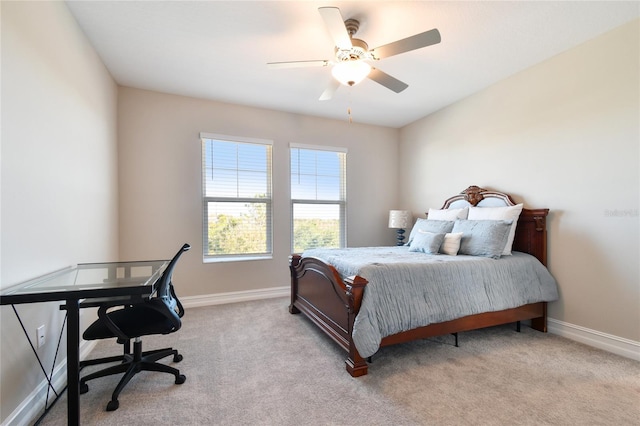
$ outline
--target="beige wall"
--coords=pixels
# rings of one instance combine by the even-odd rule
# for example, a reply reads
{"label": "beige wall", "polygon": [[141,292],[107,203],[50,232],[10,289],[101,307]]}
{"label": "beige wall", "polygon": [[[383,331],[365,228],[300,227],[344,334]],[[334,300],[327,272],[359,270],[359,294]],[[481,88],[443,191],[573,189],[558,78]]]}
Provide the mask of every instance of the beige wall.
{"label": "beige wall", "polygon": [[[394,244],[394,231],[387,228],[388,210],[403,206],[397,206],[399,130],[373,126],[324,119],[177,96],[129,88],[120,88],[118,109],[119,132],[120,222],[120,252],[123,258],[161,258],[171,256],[183,242],[189,242],[193,248],[181,260],[176,271],[176,283],[182,296],[192,296],[288,286],[289,282],[288,259],[290,252],[289,154],[289,143],[347,147],[348,244],[354,246]],[[201,148],[199,137],[200,132],[273,140],[273,172],[274,252],[272,260],[248,261],[204,264],[202,258]]]}
{"label": "beige wall", "polygon": [[[0,283],[3,288],[27,279],[76,263],[99,260],[116,260],[118,247],[117,234],[118,226],[116,116],[117,87],[72,17],[63,2],[2,2],[0,6],[2,51],[1,74],[1,232]],[[1,306],[0,372],[1,394],[0,417],[3,422],[44,378],[10,306]],[[37,350],[46,367],[51,365],[63,315],[56,303],[51,304],[21,305],[17,307],[32,338],[38,325],[47,324],[47,345]],[[58,361],[66,356],[64,339]],[[83,317],[95,315],[88,311]]]}
{"label": "beige wall", "polygon": [[550,317],[564,322],[635,341],[640,341],[639,208],[640,77],[639,60],[640,21],[636,20],[505,80],[477,94],[403,128],[401,132],[401,200],[417,215],[431,207],[439,207],[444,199],[473,184],[510,193],[529,208],[549,208],[549,268],[559,283],[561,298],[550,305]]}
{"label": "beige wall", "polygon": [[[639,132],[639,27],[637,21],[554,58],[400,130],[302,116],[157,93],[116,86],[62,2],[0,2],[2,33],[0,282],[2,287],[68,265],[84,261],[168,257],[186,240],[195,247],[182,261],[175,275],[182,294],[192,296],[284,286],[288,285],[287,257],[289,253],[288,143],[301,143],[348,147],[348,241],[351,246],[394,244],[394,233],[386,227],[388,209],[411,208],[416,216],[471,184],[504,190],[529,207],[549,207],[552,212],[549,218],[549,267],[560,283],[561,300],[550,306],[552,318],[636,341],[640,340],[640,299],[638,262]],[[274,260],[202,264],[199,131],[272,139],[274,143]],[[42,379],[11,309],[1,307],[0,418],[4,421]],[[48,343],[56,340],[52,329],[61,324],[56,304],[18,307],[30,332],[41,323],[49,324]],[[49,344],[39,352],[48,366],[53,358],[53,345]]]}

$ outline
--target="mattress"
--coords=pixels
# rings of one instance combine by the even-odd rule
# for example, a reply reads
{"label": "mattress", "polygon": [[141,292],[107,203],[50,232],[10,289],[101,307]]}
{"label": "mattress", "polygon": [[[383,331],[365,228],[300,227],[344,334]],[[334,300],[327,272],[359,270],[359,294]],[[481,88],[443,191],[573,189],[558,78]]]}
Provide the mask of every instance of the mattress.
{"label": "mattress", "polygon": [[557,283],[545,266],[533,256],[519,252],[496,259],[465,255],[449,256],[410,252],[408,246],[334,249],[314,249],[305,251],[302,257],[315,257],[333,266],[344,277],[358,275],[368,280],[360,310],[356,318],[352,335],[354,343],[361,356],[369,357],[378,350],[382,338],[399,332],[480,313],[504,310],[532,303],[553,301],[558,299]]}

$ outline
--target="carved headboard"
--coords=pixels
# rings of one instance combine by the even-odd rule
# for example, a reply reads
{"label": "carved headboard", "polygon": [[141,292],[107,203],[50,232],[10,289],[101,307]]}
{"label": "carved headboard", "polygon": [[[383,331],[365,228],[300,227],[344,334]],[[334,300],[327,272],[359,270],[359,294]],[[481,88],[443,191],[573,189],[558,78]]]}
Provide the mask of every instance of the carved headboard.
{"label": "carved headboard", "polygon": [[[546,218],[550,209],[529,209],[523,208],[518,220],[514,241],[513,250],[528,253],[536,257],[545,267],[547,261]],[[516,204],[508,194],[484,189],[477,186],[470,186],[459,194],[449,198],[444,203],[442,209],[455,208],[462,208],[467,206],[488,207],[513,206]]]}

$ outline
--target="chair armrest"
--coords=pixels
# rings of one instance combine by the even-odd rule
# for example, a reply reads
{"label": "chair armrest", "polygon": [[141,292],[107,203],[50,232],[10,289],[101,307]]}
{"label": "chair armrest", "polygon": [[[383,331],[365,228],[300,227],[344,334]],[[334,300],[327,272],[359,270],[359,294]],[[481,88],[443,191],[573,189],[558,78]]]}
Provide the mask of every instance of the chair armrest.
{"label": "chair armrest", "polygon": [[[122,304],[114,305],[110,306],[105,304],[99,307],[98,312],[98,316],[100,320],[104,322],[107,327],[119,340],[126,341],[130,340],[130,337],[125,334],[110,318],[108,314],[107,310],[115,306],[122,306]],[[125,305],[125,309],[127,309]]]}

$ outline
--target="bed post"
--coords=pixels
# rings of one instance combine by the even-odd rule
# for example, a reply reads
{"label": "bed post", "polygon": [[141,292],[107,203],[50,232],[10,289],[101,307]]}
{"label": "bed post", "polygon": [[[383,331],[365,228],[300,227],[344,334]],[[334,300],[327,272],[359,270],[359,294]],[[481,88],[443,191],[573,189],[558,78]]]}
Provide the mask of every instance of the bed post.
{"label": "bed post", "polygon": [[346,364],[346,369],[352,377],[359,377],[367,374],[368,370],[368,365],[366,361],[358,352],[353,341],[353,331],[355,319],[360,309],[365,287],[368,281],[360,276],[354,276],[343,279],[347,290],[346,295],[348,299],[348,334],[349,338],[348,357],[345,362]]}
{"label": "bed post", "polygon": [[289,257],[289,261],[291,277],[291,296],[290,294],[291,299],[289,307],[289,312],[292,314],[297,314],[301,311],[293,305],[296,300],[298,289],[298,282],[296,274],[295,269],[299,264],[301,260],[301,256],[298,254],[294,254]]}
{"label": "bed post", "polygon": [[543,314],[541,317],[531,319],[531,328],[532,328],[538,331],[546,333],[547,331],[547,302],[542,302],[542,306]]}
{"label": "bed post", "polygon": [[547,263],[547,241],[546,218],[550,209],[523,209],[520,215],[516,229],[514,241],[513,250],[524,252],[535,256],[545,267]]}

